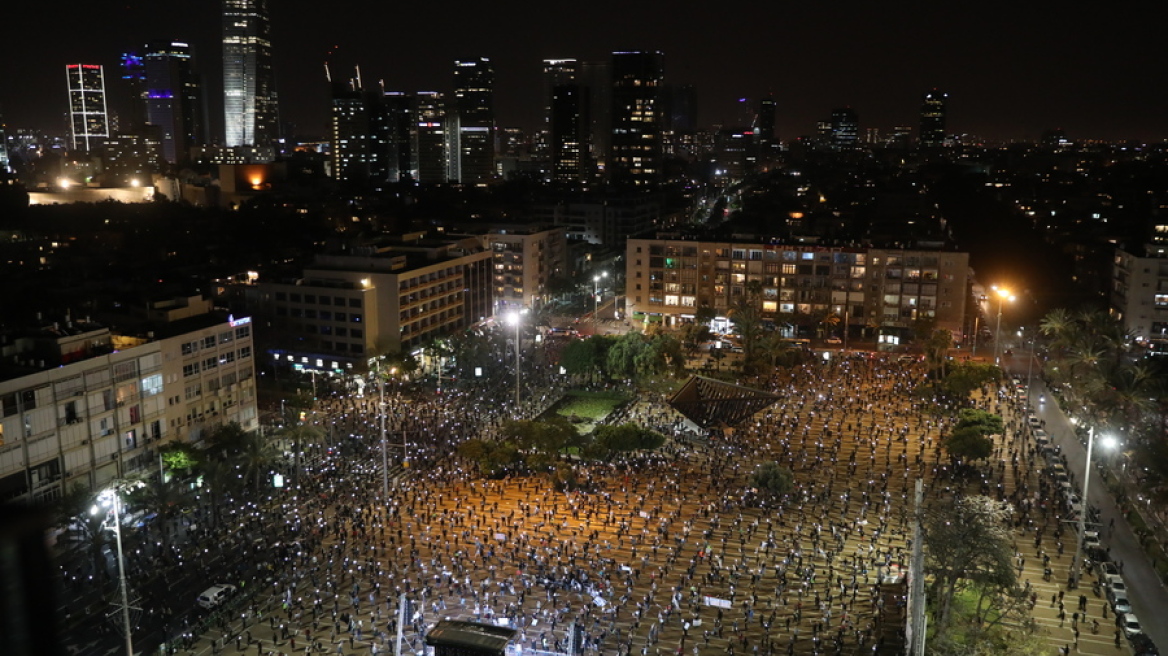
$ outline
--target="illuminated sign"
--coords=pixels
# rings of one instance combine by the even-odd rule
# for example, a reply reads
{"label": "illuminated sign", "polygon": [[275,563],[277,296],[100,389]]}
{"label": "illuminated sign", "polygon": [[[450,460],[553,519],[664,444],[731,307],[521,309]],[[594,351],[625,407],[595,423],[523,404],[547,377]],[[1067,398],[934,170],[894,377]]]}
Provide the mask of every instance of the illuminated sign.
{"label": "illuminated sign", "polygon": [[236,327],[250,324],[252,320],[250,316],[238,319],[229,319],[229,325],[232,327]]}

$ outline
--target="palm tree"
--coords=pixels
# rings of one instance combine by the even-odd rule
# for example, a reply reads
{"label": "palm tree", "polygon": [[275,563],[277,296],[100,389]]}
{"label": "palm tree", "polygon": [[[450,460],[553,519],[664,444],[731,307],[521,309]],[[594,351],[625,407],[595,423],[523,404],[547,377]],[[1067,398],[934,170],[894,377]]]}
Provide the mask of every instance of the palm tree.
{"label": "palm tree", "polygon": [[297,422],[294,424],[286,426],[272,436],[292,443],[293,447],[294,484],[298,486],[300,473],[302,468],[301,457],[305,444],[311,444],[324,435],[324,430],[317,426]]}
{"label": "palm tree", "polygon": [[1066,338],[1066,336],[1077,329],[1077,325],[1070,312],[1062,308],[1058,308],[1048,313],[1040,322],[1039,329],[1043,335],[1050,337],[1057,342]]}
{"label": "palm tree", "polygon": [[238,464],[244,468],[244,480],[251,479],[254,485],[253,492],[257,500],[259,496],[260,484],[277,456],[276,448],[273,442],[256,432],[246,433],[238,457]]}
{"label": "palm tree", "polygon": [[62,496],[53,503],[52,510],[55,526],[63,527],[62,539],[65,543],[77,546],[83,550],[89,558],[93,571],[98,571],[101,566],[102,551],[109,534],[102,528],[107,515],[102,512],[90,512],[96,503],[94,496],[84,485],[74,484]]}
{"label": "palm tree", "polygon": [[154,511],[159,519],[160,538],[164,551],[168,549],[169,544],[167,524],[188,507],[191,498],[190,494],[183,484],[173,478],[166,481],[162,476],[145,475],[137,478],[129,497],[132,502]]}
{"label": "palm tree", "polygon": [[219,510],[223,501],[230,493],[236,489],[239,479],[234,467],[225,461],[214,459],[206,459],[199,464],[203,485],[207,488],[210,503],[212,526],[219,526]]}

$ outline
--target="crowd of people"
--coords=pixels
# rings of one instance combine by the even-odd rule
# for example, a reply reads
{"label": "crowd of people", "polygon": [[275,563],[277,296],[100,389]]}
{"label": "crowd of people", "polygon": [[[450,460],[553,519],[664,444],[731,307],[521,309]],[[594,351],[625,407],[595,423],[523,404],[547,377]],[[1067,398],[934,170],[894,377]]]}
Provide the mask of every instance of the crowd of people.
{"label": "crowd of people", "polygon": [[[565,653],[576,633],[586,654],[832,654],[889,653],[900,644],[905,619],[903,574],[907,566],[911,489],[919,476],[931,494],[945,494],[970,483],[951,468],[939,445],[952,419],[934,400],[916,394],[922,368],[868,355],[781,369],[763,384],[781,400],[731,431],[709,431],[702,440],[672,439],[661,449],[607,462],[574,462],[577,486],[567,489],[541,473],[490,480],[453,454],[458,440],[490,433],[513,414],[505,385],[419,398],[390,391],[391,432],[409,435],[411,470],[396,477],[389,498],[382,497],[378,467],[379,396],[337,394],[318,403],[317,421],[365,451],[325,477],[312,479],[286,514],[285,542],[263,598],[236,627],[225,625],[203,643],[226,649],[249,621],[269,624],[271,639],[254,641],[258,653],[392,653],[400,631],[404,652],[420,652],[427,629],[442,618],[469,620],[513,626],[524,649]],[[1057,509],[1044,506],[1032,463],[1035,456],[1011,396],[989,390],[977,396],[980,407],[1006,416],[1008,427],[973,488],[1015,505],[1017,525],[1043,554],[1062,537]],[[621,412],[621,420],[642,423],[675,437],[692,437],[693,428],[660,397],[647,394]],[[760,463],[774,461],[793,471],[795,487],[779,500],[752,489],[751,474]],[[532,372],[530,417],[554,401],[564,381]],[[1085,607],[1074,622],[1088,621]]]}

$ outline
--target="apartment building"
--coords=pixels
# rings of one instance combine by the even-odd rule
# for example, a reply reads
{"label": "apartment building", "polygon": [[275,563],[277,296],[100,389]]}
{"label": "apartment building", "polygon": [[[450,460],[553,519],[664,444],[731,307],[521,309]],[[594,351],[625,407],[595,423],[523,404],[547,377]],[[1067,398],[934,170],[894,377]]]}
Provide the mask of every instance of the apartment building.
{"label": "apartment building", "polygon": [[489,317],[493,311],[492,252],[483,249],[481,239],[433,240],[416,235],[394,245],[361,247],[350,254],[319,255],[300,277],[284,280],[242,282],[230,290],[232,306],[254,314],[271,342],[265,346],[273,358],[304,368],[327,371],[344,371],[378,354],[420,348],[433,339],[455,333]]}
{"label": "apartment building", "polygon": [[1164,246],[1150,245],[1140,251],[1116,250],[1113,261],[1110,299],[1111,311],[1137,339],[1164,342],[1168,341],[1168,251]]}
{"label": "apartment building", "polygon": [[199,443],[209,430],[234,420],[250,431],[258,427],[250,318],[232,319],[206,312],[156,327],[148,337],[114,334],[109,328],[88,322],[61,322],[0,335],[0,501],[52,499],[76,483],[95,491],[114,478],[158,467],[158,447],[173,441]]}
{"label": "apartment building", "polygon": [[957,340],[961,338],[965,319],[966,284],[969,277],[968,254],[949,251],[834,247],[751,241],[704,241],[663,233],[654,238],[635,238],[628,240],[626,293],[629,316],[644,322],[660,321],[670,326],[692,319],[697,308],[707,304],[725,321],[730,309],[741,299],[755,296],[765,318],[778,324],[808,325],[812,318],[833,314],[852,328],[875,328],[882,342],[898,344],[918,320],[933,320],[938,328],[950,329]]}
{"label": "apartment building", "polygon": [[491,253],[494,279],[495,313],[523,308],[539,309],[549,298],[548,283],[553,277],[568,274],[566,267],[567,238],[565,229],[559,227],[527,226],[505,227],[497,226],[484,237],[485,247]]}

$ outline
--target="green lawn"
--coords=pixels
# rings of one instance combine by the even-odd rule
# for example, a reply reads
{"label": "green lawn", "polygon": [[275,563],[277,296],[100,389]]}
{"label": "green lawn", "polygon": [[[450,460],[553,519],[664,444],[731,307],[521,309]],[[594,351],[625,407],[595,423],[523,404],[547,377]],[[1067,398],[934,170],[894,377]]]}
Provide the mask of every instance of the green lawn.
{"label": "green lawn", "polygon": [[614,395],[603,396],[597,395],[582,396],[574,394],[569,394],[562,404],[558,405],[555,411],[559,415],[567,417],[575,416],[593,421],[601,419],[609,414],[625,400],[624,396]]}

